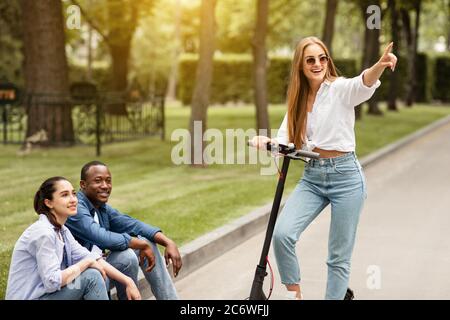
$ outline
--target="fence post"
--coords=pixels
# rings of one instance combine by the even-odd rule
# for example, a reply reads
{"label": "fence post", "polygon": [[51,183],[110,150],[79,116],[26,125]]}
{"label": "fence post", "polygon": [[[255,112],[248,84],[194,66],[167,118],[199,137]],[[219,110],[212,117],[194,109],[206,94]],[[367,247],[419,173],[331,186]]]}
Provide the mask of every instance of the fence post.
{"label": "fence post", "polygon": [[2,119],[3,121],[3,144],[6,145],[7,143],[7,109],[8,105],[5,105],[3,109]]}

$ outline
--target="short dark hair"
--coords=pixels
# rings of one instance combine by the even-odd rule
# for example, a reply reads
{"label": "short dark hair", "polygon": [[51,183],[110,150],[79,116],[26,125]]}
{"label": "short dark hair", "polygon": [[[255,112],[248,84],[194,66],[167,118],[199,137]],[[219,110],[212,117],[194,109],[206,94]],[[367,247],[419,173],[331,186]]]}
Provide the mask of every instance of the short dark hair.
{"label": "short dark hair", "polygon": [[87,163],[82,167],[81,172],[80,179],[85,181],[86,180],[86,176],[87,172],[88,171],[90,167],[99,165],[107,167],[107,165],[102,162],[96,160]]}

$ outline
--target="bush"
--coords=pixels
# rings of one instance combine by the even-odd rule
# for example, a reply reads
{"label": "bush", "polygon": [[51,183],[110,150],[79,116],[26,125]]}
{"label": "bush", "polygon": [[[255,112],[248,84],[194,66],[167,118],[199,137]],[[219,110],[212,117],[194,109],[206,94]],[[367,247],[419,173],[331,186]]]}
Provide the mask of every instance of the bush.
{"label": "bush", "polygon": [[[111,75],[110,69],[106,67],[96,67],[92,69],[92,74],[93,82],[97,87],[98,91],[103,91],[108,89],[109,83]],[[69,82],[72,83],[84,81],[87,81],[86,77],[87,75],[87,68],[84,66],[74,65],[69,66]]]}
{"label": "bush", "polygon": [[[225,55],[214,58],[214,63],[213,80],[211,90],[210,103],[215,103],[224,104],[228,102],[236,102],[253,103],[252,57],[249,55]],[[284,103],[285,101],[291,66],[291,58],[283,57],[270,57],[267,78],[268,96],[269,102],[273,104]],[[190,104],[195,82],[195,75],[197,63],[197,55],[185,55],[180,59],[179,68],[179,80],[178,97],[185,106]],[[336,66],[342,75],[350,77],[356,75],[356,61],[351,59],[334,59]]]}
{"label": "bush", "polygon": [[435,58],[433,72],[435,75],[434,80],[435,78],[435,84],[432,88],[432,95],[434,99],[440,100],[444,102],[449,102],[450,100],[450,56],[449,55],[445,56],[440,56]]}
{"label": "bush", "polygon": [[[220,55],[214,59],[214,70],[210,103],[224,104],[228,102],[236,102],[253,103],[252,56],[247,54]],[[432,58],[423,53],[419,53],[417,59],[417,86],[415,94],[416,102],[429,102],[433,99],[446,102],[450,101],[450,56],[440,56],[436,58]],[[267,77],[268,95],[269,103],[274,104],[284,103],[286,95],[291,65],[291,58],[285,57],[271,57],[269,61]],[[195,81],[195,75],[198,56],[190,54],[182,57],[179,64],[179,80],[178,97],[185,106],[190,104]],[[400,55],[396,69],[398,85],[397,97],[403,101],[406,97],[408,80],[408,59]],[[339,74],[346,77],[352,77],[357,75],[363,70],[357,67],[358,63],[355,59],[333,59]],[[380,79],[382,83],[375,96],[379,101],[387,100],[391,78],[391,73],[388,69]]]}

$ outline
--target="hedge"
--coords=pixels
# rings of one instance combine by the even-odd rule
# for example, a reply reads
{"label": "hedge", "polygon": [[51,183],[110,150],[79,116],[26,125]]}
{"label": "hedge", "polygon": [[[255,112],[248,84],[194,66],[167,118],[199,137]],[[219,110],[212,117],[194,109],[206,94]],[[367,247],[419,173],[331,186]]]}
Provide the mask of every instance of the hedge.
{"label": "hedge", "polygon": [[[251,55],[233,55],[215,56],[214,63],[214,70],[210,103],[217,104],[224,104],[230,102],[236,102],[253,103],[252,59]],[[427,102],[435,100],[449,101],[450,56],[443,56],[436,58],[431,58],[419,52],[417,62],[418,82],[416,92],[416,102]],[[268,95],[270,103],[284,103],[285,99],[291,63],[291,59],[286,57],[273,57],[269,59],[268,72]],[[196,55],[185,55],[179,61],[179,80],[178,97],[185,106],[190,104],[195,81],[197,59]],[[402,100],[406,93],[408,60],[404,57],[400,57],[395,71],[398,75],[398,97]],[[355,59],[333,59],[340,75],[348,77],[356,76],[361,71]],[[387,100],[390,80],[390,71],[384,73],[381,79],[382,84],[376,94],[379,100]]]}
{"label": "hedge", "polygon": [[450,102],[450,56],[440,56],[435,58],[434,64],[435,84],[432,89],[432,94],[434,99],[440,100],[444,102]]}
{"label": "hedge", "polygon": [[[248,55],[226,55],[214,58],[214,73],[211,92],[210,103],[224,104],[230,102],[238,102],[251,103],[253,100],[252,57]],[[271,103],[283,103],[285,100],[291,64],[290,58],[278,57],[274,57],[269,60],[268,79],[268,94]],[[190,104],[195,81],[195,75],[197,63],[197,58],[193,55],[186,55],[180,59],[179,70],[179,80],[178,97],[184,105]],[[356,64],[354,60],[348,59],[337,59],[335,62],[336,66],[343,75],[350,76],[356,73]]]}

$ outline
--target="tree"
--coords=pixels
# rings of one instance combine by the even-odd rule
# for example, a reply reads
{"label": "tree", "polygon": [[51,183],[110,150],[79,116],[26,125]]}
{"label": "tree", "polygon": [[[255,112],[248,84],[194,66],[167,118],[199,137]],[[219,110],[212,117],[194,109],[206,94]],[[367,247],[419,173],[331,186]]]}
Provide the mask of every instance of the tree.
{"label": "tree", "polygon": [[[151,12],[154,2],[153,0],[140,1],[126,0],[107,0],[97,1],[91,4],[89,12],[85,9],[86,5],[83,1],[71,0],[71,2],[79,7],[86,20],[101,36],[107,45],[111,56],[111,64],[112,74],[110,82],[110,91],[122,92],[126,90],[128,86],[128,80],[129,62],[132,40],[135,32],[138,25],[140,14]],[[118,103],[110,106],[107,111],[114,114],[123,115],[127,115],[126,106],[122,103]]]}
{"label": "tree", "polygon": [[250,53],[252,49],[252,37],[254,36],[256,11],[256,5],[257,1],[253,0],[227,0],[217,2],[216,15],[218,28],[216,38],[216,49],[222,52],[233,53]]}
{"label": "tree", "polygon": [[269,0],[257,0],[257,13],[254,37],[252,42],[253,56],[254,60],[253,69],[254,91],[255,104],[256,108],[257,128],[267,130],[267,135],[270,135],[269,119],[267,107],[268,107],[267,94],[267,60],[266,41],[269,5]]}
{"label": "tree", "polygon": [[[396,0],[389,0],[388,5],[390,13],[391,31],[391,39],[394,44],[393,51],[395,52],[399,52],[400,42],[400,34],[399,29],[400,31],[399,20],[399,10],[397,5]],[[393,111],[398,111],[396,101],[397,97],[398,85],[398,73],[394,72],[390,72],[390,80],[387,105],[388,106],[388,110]]]}
{"label": "tree", "polygon": [[27,110],[27,138],[41,130],[46,130],[49,144],[74,143],[74,135],[71,114],[71,108],[66,99],[69,94],[68,71],[65,50],[65,43],[64,24],[61,0],[20,0],[23,19],[23,27],[25,62],[25,82],[30,104]]}
{"label": "tree", "polygon": [[23,85],[22,76],[22,62],[23,58],[22,51],[22,37],[23,39],[21,22],[20,5],[18,0],[11,0],[7,2],[0,2],[0,82],[5,81],[12,82],[19,86]]}
{"label": "tree", "polygon": [[447,51],[450,51],[450,0],[447,0],[447,33]]}
{"label": "tree", "polygon": [[[366,14],[367,8],[371,5],[376,5],[380,9],[380,0],[365,0],[359,2],[362,15],[363,21],[366,26],[364,34],[364,45],[362,61],[362,70],[370,67],[378,61],[379,57],[379,50],[380,44],[379,42],[380,30],[378,27],[370,28],[366,23]],[[374,115],[382,115],[382,113],[378,106],[377,96],[375,94],[368,102],[369,108],[368,113]],[[356,107],[356,118],[361,119],[361,106]]]}
{"label": "tree", "polygon": [[[204,165],[203,152],[204,148],[203,139],[203,135],[207,126],[207,108],[209,104],[210,91],[213,73],[213,59],[215,47],[215,12],[216,0],[202,0],[201,9],[201,20],[199,58],[196,73],[195,85],[191,102],[191,115],[189,124],[191,136],[191,163],[193,166]],[[197,122],[201,122],[201,132],[195,130]]]}
{"label": "tree", "polygon": [[[409,61],[408,68],[408,77],[410,80],[407,84],[406,106],[411,107],[415,100],[415,92],[417,89],[417,73],[416,71],[417,57],[418,39],[420,22],[421,0],[414,0],[409,2],[408,2],[402,7],[400,11],[403,24],[403,28],[407,44],[408,60]],[[410,11],[414,11],[415,15],[414,20],[414,28],[411,23]]]}
{"label": "tree", "polygon": [[181,33],[180,29],[181,21],[181,5],[180,0],[176,0],[175,15],[175,26],[174,39],[176,43],[173,52],[173,58],[167,87],[166,98],[169,100],[176,100],[176,91],[178,76],[178,61],[181,51]]}
{"label": "tree", "polygon": [[326,17],[324,23],[323,33],[322,40],[328,48],[330,52],[331,55],[332,53],[332,43],[334,32],[334,26],[335,18],[337,10],[338,0],[327,0],[326,5]]}

